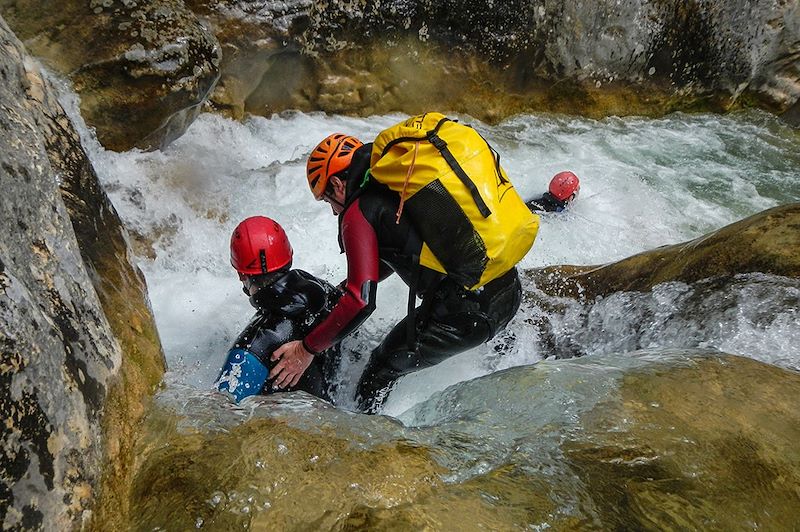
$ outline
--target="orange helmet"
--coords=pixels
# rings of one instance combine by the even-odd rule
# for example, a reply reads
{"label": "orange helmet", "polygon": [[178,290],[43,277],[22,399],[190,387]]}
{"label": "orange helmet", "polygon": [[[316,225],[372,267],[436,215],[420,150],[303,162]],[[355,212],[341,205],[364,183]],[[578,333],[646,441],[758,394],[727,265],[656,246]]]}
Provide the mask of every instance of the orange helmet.
{"label": "orange helmet", "polygon": [[321,200],[331,176],[338,174],[350,165],[354,151],[364,143],[352,136],[339,133],[335,133],[327,137],[312,150],[307,163],[307,177],[309,185],[314,196],[317,200]]}

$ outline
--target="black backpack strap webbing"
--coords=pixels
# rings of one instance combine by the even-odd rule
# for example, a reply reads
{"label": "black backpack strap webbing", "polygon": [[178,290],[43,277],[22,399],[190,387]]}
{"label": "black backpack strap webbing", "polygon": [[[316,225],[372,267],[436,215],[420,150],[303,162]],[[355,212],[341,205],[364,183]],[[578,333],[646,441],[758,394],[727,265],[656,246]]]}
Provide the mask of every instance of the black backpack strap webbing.
{"label": "black backpack strap webbing", "polygon": [[409,293],[407,305],[407,314],[406,318],[407,322],[407,329],[406,336],[408,351],[413,354],[416,350],[416,294],[420,273],[420,256],[415,254],[412,259],[414,264],[411,282],[409,286]]}
{"label": "black backpack strap webbing", "polygon": [[426,136],[431,143],[439,152],[459,179],[469,191],[479,211],[484,218],[488,218],[491,214],[491,210],[487,206],[474,183],[466,173],[452,154],[445,140],[438,136],[438,131],[443,124],[450,119],[444,118],[439,122],[434,129],[428,132]]}
{"label": "black backpack strap webbing", "polygon": [[421,329],[425,328],[430,317],[434,300],[437,292],[443,281],[444,277],[429,288],[419,307],[416,309],[416,295],[422,268],[419,262],[419,255],[413,255],[414,269],[412,273],[412,279],[409,289],[409,294],[407,312],[407,345],[409,353],[413,353],[417,352],[418,322]]}

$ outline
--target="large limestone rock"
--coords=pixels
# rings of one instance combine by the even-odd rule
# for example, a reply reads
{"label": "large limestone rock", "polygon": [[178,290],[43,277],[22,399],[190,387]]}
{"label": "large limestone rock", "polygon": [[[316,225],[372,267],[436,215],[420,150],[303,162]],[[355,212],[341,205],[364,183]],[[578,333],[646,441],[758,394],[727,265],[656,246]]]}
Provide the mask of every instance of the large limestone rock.
{"label": "large limestone rock", "polygon": [[558,266],[526,271],[525,275],[534,281],[537,288],[550,295],[565,296],[587,300],[621,291],[646,291],[658,284],[670,281],[682,281],[688,283],[711,277],[731,278],[737,274],[756,272],[791,277],[800,277],[800,204],[790,204],[765,211],[688,242],[659,248],[639,254],[617,262],[601,266]]}
{"label": "large limestone rock", "polygon": [[800,415],[795,403],[800,390],[800,374],[743,358],[720,353],[691,351],[655,351],[546,362],[510,369],[450,387],[402,415],[405,426],[381,416],[352,415],[302,395],[257,397],[236,408],[221,397],[176,388],[162,392],[147,418],[132,498],[132,528],[152,530],[156,528],[382,530],[508,530],[532,528],[562,530],[638,530],[791,528],[796,520],[797,487],[800,482]]}
{"label": "large limestone rock", "polygon": [[314,110],[318,108],[315,102],[317,91],[317,76],[314,72],[315,60],[302,53],[301,35],[307,24],[309,10],[312,4],[310,0],[271,2],[186,0],[186,6],[209,23],[221,45],[220,79],[209,99],[216,109],[236,118],[241,118],[246,113],[268,116],[272,113],[286,109]]}
{"label": "large limestone rock", "polygon": [[192,0],[186,4],[209,20],[224,49],[221,81],[211,102],[235,116],[248,112],[265,115],[288,108],[366,115],[391,111],[414,113],[433,108],[464,112],[489,121],[523,111],[552,111],[597,116],[637,114],[656,115],[675,110],[725,110],[744,105],[759,105],[779,113],[789,110],[800,96],[800,1],[783,2],[651,0],[603,0],[595,3],[566,0],[509,1],[441,0],[367,2],[294,0],[280,3]]}
{"label": "large limestone rock", "polygon": [[88,125],[96,128],[98,138],[105,147],[116,150],[127,150],[134,146],[147,149],[162,147],[181,135],[196,116],[218,77],[219,49],[217,40],[179,0],[159,0],[142,2],[131,0],[80,1],[70,0],[56,4],[43,0],[0,0],[0,11],[18,36],[25,41],[31,53],[44,59],[49,66],[70,77],[81,97],[81,112]]}
{"label": "large limestone rock", "polygon": [[[491,122],[515,113],[536,111],[576,113],[594,117],[635,114],[658,115],[677,110],[727,110],[754,104],[784,115],[790,123],[797,123],[797,105],[800,95],[800,1],[783,2],[648,0],[577,2],[573,0],[499,1],[454,0],[409,2],[405,0],[374,2],[295,0],[276,2],[185,0],[164,0],[138,2],[125,0],[65,1],[55,10],[44,0],[0,0],[0,10],[33,50],[60,71],[71,75],[82,98],[82,111],[89,124],[96,127],[102,144],[115,149],[160,147],[182,133],[198,111],[220,70],[221,79],[209,98],[213,108],[240,119],[246,112],[266,116],[287,109],[366,115],[396,111],[418,113],[432,108],[466,113]],[[200,24],[195,14],[211,25],[221,45],[221,62],[217,53],[217,42]]]}
{"label": "large limestone rock", "polygon": [[125,232],[101,187],[73,128],[50,87],[4,21],[0,17],[0,124],[4,141],[0,150],[0,218],[4,230],[0,240],[0,401],[3,413],[0,497],[0,522],[4,529],[68,529],[89,523],[96,498],[102,493],[104,508],[111,506],[115,512],[123,511],[135,425],[163,372],[164,362],[141,275],[129,261]]}

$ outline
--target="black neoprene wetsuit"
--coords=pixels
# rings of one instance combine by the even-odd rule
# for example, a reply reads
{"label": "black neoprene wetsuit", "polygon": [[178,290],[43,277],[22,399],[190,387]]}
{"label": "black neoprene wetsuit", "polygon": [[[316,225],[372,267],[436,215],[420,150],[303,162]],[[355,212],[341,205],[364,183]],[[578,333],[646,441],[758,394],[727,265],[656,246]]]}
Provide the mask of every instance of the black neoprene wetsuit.
{"label": "black neoprene wetsuit", "polygon": [[[291,270],[270,285],[263,288],[250,298],[250,302],[258,311],[234,343],[233,347],[250,351],[270,370],[278,363],[270,360],[272,353],[286,342],[302,339],[311,328],[330,312],[342,293],[328,283],[302,270]],[[281,391],[301,390],[330,401],[330,379],[338,353],[338,345],[333,345],[323,353],[316,355],[296,386],[282,389]],[[264,384],[261,394],[272,393],[271,379]]]}
{"label": "black neoprene wetsuit", "polygon": [[392,384],[401,376],[435,364],[487,341],[506,325],[516,312],[521,301],[521,288],[516,268],[475,291],[469,291],[445,275],[417,264],[423,242],[407,216],[397,217],[399,194],[371,180],[363,187],[364,176],[369,167],[371,143],[359,148],[354,155],[346,177],[347,188],[345,209],[339,216],[341,246],[347,257],[348,271],[343,295],[330,314],[305,337],[304,344],[312,353],[327,348],[360,325],[374,309],[377,283],[395,271],[407,285],[414,287],[422,302],[414,313],[415,326],[413,351],[409,349],[409,329],[406,317],[394,327],[374,351],[358,385],[359,408],[372,414],[381,406]]}
{"label": "black neoprene wetsuit", "polygon": [[559,200],[547,191],[540,198],[532,200],[526,203],[531,211],[560,212],[566,208],[567,202]]}

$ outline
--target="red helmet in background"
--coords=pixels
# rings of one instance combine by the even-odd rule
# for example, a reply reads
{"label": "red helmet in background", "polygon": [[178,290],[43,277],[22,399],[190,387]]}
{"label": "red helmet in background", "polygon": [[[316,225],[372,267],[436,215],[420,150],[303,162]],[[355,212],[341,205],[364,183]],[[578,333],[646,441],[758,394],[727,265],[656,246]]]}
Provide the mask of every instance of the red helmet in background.
{"label": "red helmet in background", "polygon": [[230,243],[231,263],[240,275],[257,275],[269,273],[282,269],[292,262],[293,251],[285,231],[278,223],[271,219],[263,216],[255,216],[246,219],[239,224],[233,232]]}
{"label": "red helmet in background", "polygon": [[561,202],[571,199],[573,195],[578,195],[580,188],[580,183],[578,178],[573,172],[565,171],[557,174],[553,177],[549,185],[549,193]]}
{"label": "red helmet in background", "polygon": [[344,170],[350,165],[354,151],[364,144],[354,136],[336,133],[327,137],[312,150],[307,162],[307,177],[310,188],[315,198],[321,200],[331,176],[335,175]]}

